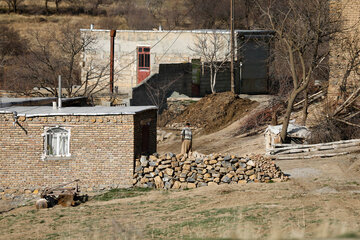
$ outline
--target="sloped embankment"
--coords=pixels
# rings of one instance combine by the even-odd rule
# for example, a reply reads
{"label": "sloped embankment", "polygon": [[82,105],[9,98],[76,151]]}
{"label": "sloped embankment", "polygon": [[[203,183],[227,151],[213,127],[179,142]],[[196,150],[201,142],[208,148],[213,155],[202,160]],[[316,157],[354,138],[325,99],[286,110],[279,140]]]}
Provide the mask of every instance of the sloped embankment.
{"label": "sloped embankment", "polygon": [[[182,113],[178,115],[167,124],[168,127],[182,127],[187,121],[194,127],[203,129],[202,133],[207,134],[219,131],[237,120],[245,116],[248,112],[256,107],[259,103],[247,99],[243,99],[231,92],[225,92],[221,93],[217,93],[209,95],[194,103],[188,106]],[[165,111],[163,114],[169,115],[169,113]]]}

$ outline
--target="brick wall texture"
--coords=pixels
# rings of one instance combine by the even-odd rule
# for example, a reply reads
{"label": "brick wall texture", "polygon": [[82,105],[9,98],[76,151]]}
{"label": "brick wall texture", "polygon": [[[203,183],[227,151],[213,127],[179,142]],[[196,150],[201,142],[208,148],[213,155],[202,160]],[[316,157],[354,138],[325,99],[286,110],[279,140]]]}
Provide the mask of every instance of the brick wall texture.
{"label": "brick wall texture", "polygon": [[[356,43],[360,49],[360,39],[358,39],[358,35],[360,30],[360,0],[342,0],[340,1],[332,1],[330,7],[332,13],[339,12],[342,14],[343,25],[344,33],[330,43],[331,53],[329,61],[330,73],[329,79],[328,96],[331,101],[342,101],[345,99],[340,99],[340,87],[344,76],[346,71],[346,65],[351,59],[351,48],[346,46],[345,42],[341,40],[345,36],[352,40],[352,47],[354,48]],[[356,86],[360,86],[357,74],[353,70],[348,77],[348,83],[347,92],[352,92]]]}
{"label": "brick wall texture", "polygon": [[[30,118],[20,117],[19,122],[27,132],[27,133],[16,124],[14,126],[12,114],[0,114],[0,144],[1,148],[0,159],[0,188],[36,188],[49,187],[78,179],[81,181],[80,186],[97,188],[120,187],[127,187],[132,185],[132,178],[134,170],[134,163],[135,157],[141,155],[142,137],[142,120],[148,124],[149,134],[149,142],[147,151],[152,153],[156,151],[156,110],[150,110],[132,115],[86,116],[59,116],[37,117]],[[71,157],[59,158],[43,158],[44,148],[44,127],[60,126],[70,130],[70,151]]]}

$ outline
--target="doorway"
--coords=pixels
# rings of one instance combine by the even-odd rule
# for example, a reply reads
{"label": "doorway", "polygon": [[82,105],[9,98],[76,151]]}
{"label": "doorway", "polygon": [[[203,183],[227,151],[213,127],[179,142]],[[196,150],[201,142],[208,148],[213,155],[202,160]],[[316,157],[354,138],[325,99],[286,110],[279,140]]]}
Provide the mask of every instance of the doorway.
{"label": "doorway", "polygon": [[137,76],[137,84],[139,84],[147,78],[150,74],[150,47],[138,47],[138,51],[137,55],[138,57]]}

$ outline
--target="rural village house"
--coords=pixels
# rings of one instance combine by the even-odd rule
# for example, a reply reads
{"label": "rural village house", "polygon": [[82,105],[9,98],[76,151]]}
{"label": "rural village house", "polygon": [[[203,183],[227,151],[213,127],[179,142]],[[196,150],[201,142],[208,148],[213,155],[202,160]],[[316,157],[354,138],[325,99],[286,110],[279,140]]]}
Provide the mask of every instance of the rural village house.
{"label": "rural village house", "polygon": [[[186,73],[180,80],[179,86],[174,90],[192,96],[203,96],[210,91],[209,78],[201,77],[208,71],[204,65],[204,61],[195,50],[197,43],[203,39],[217,37],[218,45],[224,46],[216,52],[219,61],[229,61],[230,41],[230,30],[157,30],[151,31],[129,30],[105,30],[93,28],[89,29],[80,29],[82,36],[95,38],[95,43],[83,51],[82,64],[82,82],[86,81],[86,73],[91,69],[101,66],[105,66],[111,62],[111,50],[113,45],[114,53],[113,57],[114,71],[114,93],[127,94],[131,99],[133,89],[139,86],[159,73],[167,78],[172,74],[180,72]],[[262,30],[235,30],[236,40],[236,78],[235,83],[237,92],[248,93],[266,93],[268,89],[268,59],[270,52],[270,39],[273,32]],[[225,75],[219,72],[217,87],[219,91],[230,91],[230,75],[228,69]],[[107,76],[98,81],[98,79],[89,80],[88,86],[95,86],[103,93],[109,93],[109,77]],[[212,47],[209,39],[207,52],[212,51]],[[185,71],[183,64],[188,64]],[[185,92],[180,89],[186,88]]]}
{"label": "rural village house", "polygon": [[134,159],[142,153],[154,153],[156,149],[156,133],[157,109],[151,106],[145,107],[66,107],[58,109],[48,106],[10,106],[0,108],[0,144],[1,148],[0,163],[0,188],[36,188],[56,185],[76,179],[80,179],[83,187],[127,187],[132,185],[132,178],[134,171]]}
{"label": "rural village house", "polygon": [[[120,187],[132,185],[135,158],[142,153],[156,153],[156,131],[157,111],[156,107],[68,107],[57,109],[47,106],[1,106],[0,111],[0,188],[34,188],[54,185],[80,178],[84,186],[95,187],[105,186]],[[114,92],[123,93],[132,97],[133,89],[139,87],[155,75],[161,73],[161,66],[166,66],[164,72],[185,63],[189,65],[190,93],[195,89],[194,85],[201,86],[201,78],[196,77],[203,73],[202,67],[198,67],[199,59],[191,49],[199,36],[213,33],[213,31],[202,30],[196,31],[138,31],[118,30],[114,36]],[[268,59],[270,48],[269,38],[272,34],[267,31],[236,31],[237,59],[236,86],[238,91],[249,93],[262,93],[267,91],[268,81]],[[82,80],[85,80],[85,73],[88,68],[110,64],[111,30],[82,29],[81,34],[90,34],[96,38],[95,45],[84,51],[82,61]],[[332,53],[329,60],[330,74],[328,96],[338,97],[345,68],[342,63],[347,56],[336,43],[331,44]],[[356,26],[360,17],[360,3],[356,0],[350,0],[342,10],[346,26]],[[103,93],[109,93],[109,77],[105,76],[98,82],[88,81]],[[349,77],[350,88],[360,85],[354,68]],[[229,41],[230,31],[215,31],[224,36],[225,43]],[[259,39],[265,39],[265,44],[259,44]]]}

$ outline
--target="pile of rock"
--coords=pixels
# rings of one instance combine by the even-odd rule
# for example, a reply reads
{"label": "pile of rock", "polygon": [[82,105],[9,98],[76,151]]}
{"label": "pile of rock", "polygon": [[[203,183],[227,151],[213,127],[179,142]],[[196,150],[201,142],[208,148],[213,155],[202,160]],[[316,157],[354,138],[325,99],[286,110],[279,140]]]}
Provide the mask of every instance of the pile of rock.
{"label": "pile of rock", "polygon": [[176,155],[169,153],[161,156],[155,154],[148,157],[144,156],[136,160],[136,166],[133,183],[135,186],[144,187],[163,188],[167,189],[194,188],[204,186],[223,184],[234,184],[252,182],[275,182],[286,181],[288,178],[271,160],[260,155],[249,157],[240,157],[227,155],[215,154],[205,156],[200,154],[194,153],[188,156],[180,154]]}

